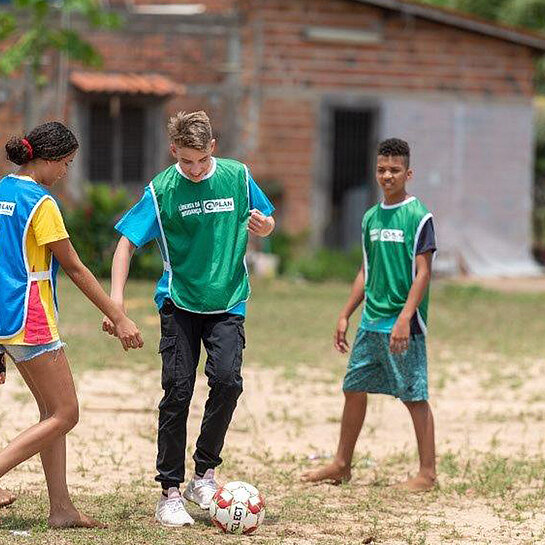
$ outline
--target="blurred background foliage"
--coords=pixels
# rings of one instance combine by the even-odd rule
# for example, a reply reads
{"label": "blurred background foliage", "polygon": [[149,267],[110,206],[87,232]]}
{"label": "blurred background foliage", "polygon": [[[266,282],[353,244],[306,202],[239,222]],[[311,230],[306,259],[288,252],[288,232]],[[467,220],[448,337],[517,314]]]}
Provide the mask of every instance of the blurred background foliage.
{"label": "blurred background foliage", "polygon": [[[124,213],[134,204],[134,200],[125,189],[115,188],[105,184],[97,184],[87,186],[85,197],[79,205],[63,210],[66,225],[72,242],[82,260],[96,276],[109,277],[112,259],[119,237],[116,233],[114,226]],[[132,260],[130,273],[132,278],[158,278],[163,270],[162,258],[155,243],[151,243],[141,249],[137,250]]]}

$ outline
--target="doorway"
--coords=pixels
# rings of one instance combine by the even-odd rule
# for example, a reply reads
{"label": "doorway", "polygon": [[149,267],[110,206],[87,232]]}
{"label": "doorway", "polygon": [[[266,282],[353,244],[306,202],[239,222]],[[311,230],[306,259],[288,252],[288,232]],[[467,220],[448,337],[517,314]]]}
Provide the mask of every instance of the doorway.
{"label": "doorway", "polygon": [[329,108],[329,145],[326,151],[328,155],[326,183],[324,187],[328,204],[328,217],[324,225],[323,241],[327,247],[350,250],[361,243],[361,221],[363,213],[373,204],[376,196],[376,190],[374,182],[375,150],[377,143],[378,107],[360,107],[349,105],[337,105]]}

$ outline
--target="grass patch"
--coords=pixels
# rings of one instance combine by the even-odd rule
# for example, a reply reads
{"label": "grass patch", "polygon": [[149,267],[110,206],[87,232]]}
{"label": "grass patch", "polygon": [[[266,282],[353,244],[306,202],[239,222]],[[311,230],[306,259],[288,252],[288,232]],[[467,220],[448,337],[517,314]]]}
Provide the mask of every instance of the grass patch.
{"label": "grass patch", "polygon": [[[440,488],[427,495],[409,495],[394,490],[389,486],[415,470],[417,459],[414,448],[401,450],[381,459],[374,456],[371,442],[377,432],[368,425],[365,431],[371,451],[355,454],[354,482],[338,487],[301,485],[297,477],[311,463],[295,454],[277,457],[263,445],[256,445],[256,453],[244,463],[234,455],[226,456],[221,473],[250,481],[266,492],[268,507],[266,523],[254,538],[225,537],[209,524],[207,514],[192,510],[198,521],[194,527],[172,532],[156,525],[153,517],[158,490],[146,479],[107,493],[94,494],[92,481],[74,495],[78,507],[110,524],[107,530],[53,532],[46,527],[47,496],[24,489],[16,505],[0,512],[0,544],[108,545],[215,544],[278,544],[410,543],[481,542],[478,530],[468,537],[468,528],[457,519],[473,508],[480,508],[502,528],[520,532],[524,539],[512,543],[540,543],[545,537],[541,528],[537,531],[525,525],[545,510],[545,460],[539,456],[503,456],[494,435],[487,452],[460,453],[455,450],[439,453]],[[493,396],[508,390],[516,396],[537,369],[531,360],[542,356],[543,333],[542,310],[545,305],[545,294],[502,293],[439,281],[432,289],[429,345],[431,382],[439,392],[456,382],[461,374],[469,374],[477,386]],[[255,280],[252,301],[248,304],[246,366],[276,368],[286,392],[308,379],[308,368],[318,371],[313,386],[336,391],[348,359],[333,352],[332,339],[338,313],[350,291],[349,283],[316,283]],[[160,368],[158,353],[159,327],[153,301],[153,282],[130,282],[127,288],[127,304],[131,316],[141,327],[146,344],[143,350],[124,353],[117,341],[101,332],[101,316],[64,277],[60,281],[61,330],[75,374],[94,369],[115,368],[141,370]],[[294,409],[306,401],[294,398],[294,408],[272,407],[265,419],[285,429],[285,443],[302,431],[313,415]],[[542,408],[521,407],[509,415],[495,409],[474,414],[476,423],[501,423],[513,420],[531,423],[543,420]],[[92,461],[86,459],[85,445],[73,446],[80,475],[88,475]],[[149,449],[155,448],[155,432],[140,425],[134,432],[149,441]],[[122,467],[125,459],[112,451],[109,461],[112,467]],[[342,399],[339,391],[339,410],[325,419],[324,423],[338,424]],[[353,340],[360,318],[359,312],[353,316],[348,337]],[[14,401],[22,405],[31,398],[19,393]],[[537,390],[530,399],[537,403],[545,399]],[[30,531],[30,536],[12,534],[19,531]],[[252,433],[251,425],[237,432]]]}
{"label": "grass patch", "polygon": [[[436,380],[439,388],[456,375],[456,366],[462,360],[482,370],[489,369],[491,373],[485,380],[491,385],[502,384],[514,389],[519,388],[521,378],[512,372],[498,372],[497,362],[508,361],[520,371],[525,359],[542,356],[544,330],[542,310],[545,306],[545,294],[503,293],[472,286],[463,286],[443,281],[433,284],[430,311],[430,359],[438,371]],[[253,294],[248,306],[246,363],[250,365],[284,368],[286,379],[300,379],[301,370],[306,366],[330,372],[333,379],[342,378],[347,360],[332,349],[332,340],[338,314],[349,293],[350,284],[336,282],[317,284],[279,280],[259,280],[253,282]],[[153,303],[154,283],[147,281],[132,281],[128,283],[126,299],[129,313],[142,330],[146,344],[142,350],[123,353],[116,340],[105,335],[101,330],[101,315],[65,277],[60,279],[61,327],[62,336],[69,344],[69,354],[76,371],[92,368],[129,367],[156,368],[159,361],[157,350],[159,335],[157,312]],[[360,321],[360,311],[356,311],[351,320],[348,338],[352,341]]]}
{"label": "grass patch", "polygon": [[503,293],[475,286],[458,285],[446,282],[438,282],[434,287],[431,300],[430,339],[436,349],[445,348],[455,352],[457,358],[463,358],[480,365],[484,354],[495,356],[500,359],[510,359],[517,367],[524,358],[533,358],[542,356],[544,325],[542,309],[545,304],[545,293]]}

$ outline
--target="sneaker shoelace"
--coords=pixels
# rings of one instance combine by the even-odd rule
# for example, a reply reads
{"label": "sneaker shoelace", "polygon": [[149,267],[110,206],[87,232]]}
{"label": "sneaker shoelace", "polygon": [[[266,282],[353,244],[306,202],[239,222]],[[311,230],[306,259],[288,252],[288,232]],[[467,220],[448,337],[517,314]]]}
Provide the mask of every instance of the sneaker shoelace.
{"label": "sneaker shoelace", "polygon": [[217,485],[214,479],[206,479],[202,478],[204,479],[199,479],[194,482],[195,485],[195,489],[201,489],[201,493],[205,493],[211,497],[213,496],[217,489]]}
{"label": "sneaker shoelace", "polygon": [[166,500],[165,504],[173,511],[175,512],[183,510],[185,510],[183,502],[181,498],[175,497],[177,498],[171,498]]}

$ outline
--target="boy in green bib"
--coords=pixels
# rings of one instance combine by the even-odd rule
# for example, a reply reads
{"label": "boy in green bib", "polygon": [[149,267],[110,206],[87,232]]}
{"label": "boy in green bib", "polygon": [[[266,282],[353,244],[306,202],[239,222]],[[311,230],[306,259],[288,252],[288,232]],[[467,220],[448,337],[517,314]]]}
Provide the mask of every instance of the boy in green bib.
{"label": "boy in green bib", "polygon": [[[185,509],[184,498],[207,510],[217,487],[213,471],[222,461],[220,456],[226,433],[242,389],[242,353],[245,345],[244,318],[250,289],[245,257],[249,232],[261,237],[268,236],[274,228],[273,206],[252,178],[247,166],[235,160],[214,158],[215,141],[207,114],[202,112],[179,113],[170,119],[168,126],[172,153],[176,163],[157,175],[145,190],[142,199],[121,219],[116,228],[122,235],[114,256],[112,268],[112,298],[122,304],[131,256],[135,249],[155,239],[159,246],[164,263],[164,272],[158,283],[155,298],[161,321],[161,337],[159,349],[162,360],[162,386],[164,394],[159,406],[157,480],[163,487],[156,509],[156,519],[165,526],[174,527],[193,524],[194,520]],[[210,390],[194,455],[195,473],[182,495],[179,488],[185,476],[186,425],[202,343],[207,353],[206,373]],[[115,335],[112,324],[105,318],[102,329]]]}
{"label": "boy in green bib", "polygon": [[425,341],[432,257],[436,250],[436,246],[432,215],[416,197],[407,195],[406,184],[412,177],[410,166],[410,149],[406,142],[394,138],[382,142],[378,148],[376,177],[383,194],[383,201],[365,212],[362,223],[363,264],[353,284],[351,294],[340,315],[334,337],[335,349],[344,354],[350,349],[346,337],[350,317],[360,304],[365,300],[362,317],[349,361],[343,385],[345,400],[339,445],[334,461],[328,465],[303,475],[303,480],[312,482],[325,481],[342,482],[351,479],[351,465],[354,449],[365,418],[368,393],[388,394],[399,398],[408,408],[414,425],[420,460],[420,469],[417,475],[399,486],[412,490],[429,490],[434,486],[436,479],[434,429],[433,417],[428,401],[426,345]]}

